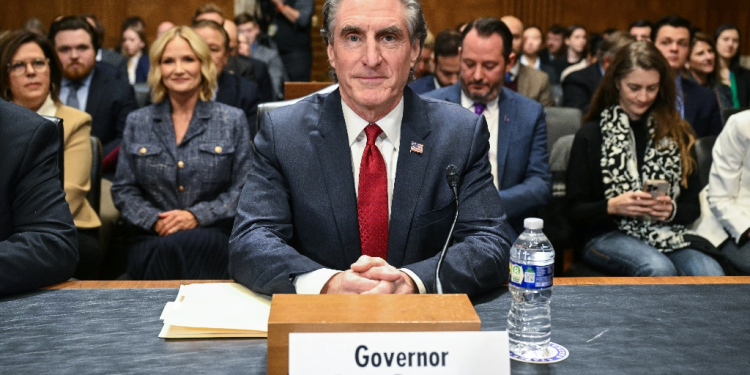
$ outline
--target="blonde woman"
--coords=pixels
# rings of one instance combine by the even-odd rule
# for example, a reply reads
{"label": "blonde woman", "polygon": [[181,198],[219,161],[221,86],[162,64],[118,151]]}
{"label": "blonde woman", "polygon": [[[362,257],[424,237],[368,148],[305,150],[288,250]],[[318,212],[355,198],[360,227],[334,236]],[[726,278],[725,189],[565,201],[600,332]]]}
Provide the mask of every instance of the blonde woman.
{"label": "blonde woman", "polygon": [[148,79],[154,104],[131,113],[126,123],[116,176],[112,189],[113,201],[132,230],[128,266],[128,272],[134,279],[183,279],[228,278],[227,263],[228,240],[240,193],[251,165],[251,148],[247,121],[241,110],[212,101],[216,87],[216,70],[206,43],[190,28],[181,26],[171,29],[158,38],[150,50],[151,66]]}

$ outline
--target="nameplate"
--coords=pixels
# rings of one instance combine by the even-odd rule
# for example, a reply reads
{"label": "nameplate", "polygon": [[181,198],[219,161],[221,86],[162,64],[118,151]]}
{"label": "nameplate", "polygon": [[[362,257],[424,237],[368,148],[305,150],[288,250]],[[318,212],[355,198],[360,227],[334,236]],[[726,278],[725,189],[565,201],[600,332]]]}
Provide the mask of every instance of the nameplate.
{"label": "nameplate", "polygon": [[417,375],[424,374],[436,375],[443,374],[510,374],[510,364],[507,332],[365,332],[335,333],[289,333],[289,375],[382,374]]}

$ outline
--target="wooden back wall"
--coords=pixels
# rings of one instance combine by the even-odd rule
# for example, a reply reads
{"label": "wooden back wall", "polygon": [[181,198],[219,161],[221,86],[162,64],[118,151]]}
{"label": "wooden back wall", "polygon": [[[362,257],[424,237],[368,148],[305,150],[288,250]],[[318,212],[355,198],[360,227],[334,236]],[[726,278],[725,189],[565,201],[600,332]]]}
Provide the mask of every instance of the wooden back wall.
{"label": "wooden back wall", "polygon": [[[600,0],[423,0],[423,7],[429,28],[434,34],[446,28],[452,28],[460,23],[484,16],[516,15],[527,25],[535,24],[544,29],[555,22],[564,25],[580,23],[591,32],[599,32],[608,28],[626,29],[633,20],[643,18],[655,21],[664,15],[677,14],[690,20],[696,26],[712,34],[721,23],[733,22],[742,30],[741,53],[750,55],[750,1],[744,0],[715,1],[711,0],[634,0],[622,1]],[[166,20],[179,24],[189,24],[194,11],[205,0],[74,0],[14,0],[6,1],[0,14],[0,30],[20,28],[28,17],[37,16],[47,27],[55,16],[93,12],[103,22],[106,32],[104,46],[114,48],[120,41],[119,31],[122,21],[129,16],[140,15],[147,24],[147,34],[152,42],[159,23]],[[314,49],[313,80],[327,80],[326,71],[328,67],[325,51],[318,32],[320,25],[320,10],[325,0],[315,0],[317,21],[313,23],[313,41]],[[234,0],[212,0],[224,10],[226,16],[233,16]]]}

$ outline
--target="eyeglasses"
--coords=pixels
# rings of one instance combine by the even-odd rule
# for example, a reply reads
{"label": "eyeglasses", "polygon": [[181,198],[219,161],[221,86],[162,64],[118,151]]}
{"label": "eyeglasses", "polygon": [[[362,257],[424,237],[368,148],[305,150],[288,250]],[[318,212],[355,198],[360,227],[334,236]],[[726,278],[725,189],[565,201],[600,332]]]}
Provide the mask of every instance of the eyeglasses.
{"label": "eyeglasses", "polygon": [[43,73],[47,71],[49,67],[49,59],[45,58],[45,59],[38,58],[32,60],[28,62],[22,61],[18,61],[14,63],[8,65],[8,69],[11,75],[16,76],[21,76],[26,74],[29,63],[33,68],[36,73]]}

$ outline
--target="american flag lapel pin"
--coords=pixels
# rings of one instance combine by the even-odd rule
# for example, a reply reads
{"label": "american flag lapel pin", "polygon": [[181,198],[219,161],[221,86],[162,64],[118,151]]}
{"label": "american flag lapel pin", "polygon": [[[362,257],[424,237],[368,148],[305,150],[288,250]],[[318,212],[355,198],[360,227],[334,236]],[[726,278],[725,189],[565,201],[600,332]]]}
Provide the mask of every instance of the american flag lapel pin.
{"label": "american flag lapel pin", "polygon": [[419,153],[417,154],[421,154],[423,153],[424,145],[416,142],[411,142],[410,152]]}

